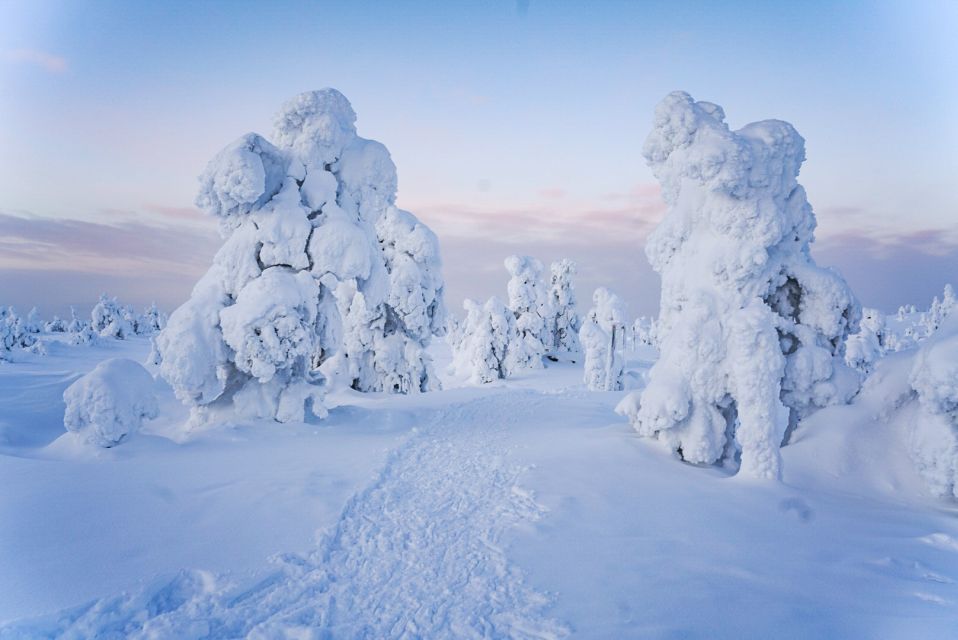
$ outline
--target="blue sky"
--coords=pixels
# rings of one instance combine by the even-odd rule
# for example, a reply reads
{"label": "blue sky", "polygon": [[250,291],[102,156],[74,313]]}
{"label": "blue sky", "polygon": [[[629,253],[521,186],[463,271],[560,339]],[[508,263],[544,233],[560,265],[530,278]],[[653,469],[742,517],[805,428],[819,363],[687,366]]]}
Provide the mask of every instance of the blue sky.
{"label": "blue sky", "polygon": [[399,203],[428,222],[440,234],[452,308],[465,296],[504,295],[506,275],[500,261],[510,253],[531,253],[546,261],[569,255],[580,263],[580,299],[600,284],[619,289],[635,313],[655,312],[658,280],[645,263],[643,240],[663,211],[654,182],[639,153],[657,101],[674,88],[723,105],[733,128],[766,117],[791,121],[807,140],[808,159],[801,175],[819,219],[818,261],[842,269],[864,303],[892,310],[901,302],[924,304],[949,281],[958,282],[958,43],[958,2],[699,2],[400,2],[274,3],[0,2],[0,299],[57,311],[69,303],[87,305],[105,288],[138,305],[154,299],[169,308],[183,300],[219,244],[213,226],[191,207],[197,176],[214,152],[248,130],[270,135],[272,114],[283,100],[304,90],[334,85],[349,97],[358,114],[360,134],[386,143],[400,171]]}

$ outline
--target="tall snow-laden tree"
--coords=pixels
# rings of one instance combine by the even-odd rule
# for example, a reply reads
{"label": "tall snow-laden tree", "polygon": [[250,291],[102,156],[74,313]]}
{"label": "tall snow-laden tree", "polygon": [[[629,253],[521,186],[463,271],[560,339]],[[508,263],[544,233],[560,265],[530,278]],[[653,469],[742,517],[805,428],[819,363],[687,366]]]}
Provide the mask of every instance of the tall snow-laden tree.
{"label": "tall snow-laden tree", "polygon": [[442,332],[442,287],[436,238],[410,214],[395,209],[396,175],[386,147],[356,135],[355,114],[346,98],[331,88],[299,95],[285,104],[275,119],[274,144],[256,134],[247,134],[218,154],[203,174],[197,204],[219,220],[225,241],[207,275],[197,284],[190,301],[172,314],[156,342],[161,371],[183,400],[198,408],[231,404],[241,415],[300,421],[307,408],[322,416],[321,394],[324,376],[342,377],[359,390],[419,391],[434,383],[425,349],[431,337]]}
{"label": "tall snow-laden tree", "polygon": [[548,349],[554,354],[575,354],[581,351],[578,336],[580,321],[577,311],[574,286],[572,280],[576,273],[576,262],[566,259],[551,263],[551,283],[547,308],[549,312],[546,334],[552,339]]}
{"label": "tall snow-laden tree", "polygon": [[625,330],[625,315],[624,306],[619,296],[604,287],[600,287],[593,293],[593,306],[588,313],[579,332],[579,339],[585,354],[584,365],[584,382],[588,389],[600,391],[615,391],[623,389]]}
{"label": "tall snow-laden tree", "polygon": [[514,255],[507,258],[504,263],[511,277],[507,285],[509,306],[515,318],[516,342],[510,349],[510,368],[515,370],[543,368],[542,359],[546,352],[548,344],[552,344],[546,320],[550,316],[548,294],[542,279],[542,264],[536,258]]}
{"label": "tall snow-laden tree", "polygon": [[649,239],[645,254],[662,279],[660,322],[661,356],[652,369],[646,390],[628,397],[619,407],[640,434],[659,438],[688,462],[740,461],[740,473],[754,477],[779,478],[781,464],[779,448],[800,419],[822,406],[845,402],[858,391],[858,375],[843,364],[845,338],[858,329],[860,307],[839,273],[818,267],[809,254],[816,220],[797,177],[804,158],[804,141],[789,123],[772,120],[750,124],[731,132],[719,105],[695,101],[685,92],[674,92],[657,105],[654,126],[643,152],[660,185],[669,211]]}
{"label": "tall snow-laden tree", "polygon": [[508,377],[512,373],[510,349],[516,344],[517,335],[514,313],[496,297],[492,297],[483,305],[471,300],[463,301],[467,315],[463,321],[461,339],[454,348],[452,368],[456,374],[468,378],[472,383],[481,384]]}

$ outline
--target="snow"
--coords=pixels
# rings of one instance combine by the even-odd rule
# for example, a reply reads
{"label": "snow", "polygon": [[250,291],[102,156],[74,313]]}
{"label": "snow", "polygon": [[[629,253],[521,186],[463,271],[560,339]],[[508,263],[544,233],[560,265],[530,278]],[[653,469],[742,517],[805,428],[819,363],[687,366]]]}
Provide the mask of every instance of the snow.
{"label": "snow", "polygon": [[64,425],[68,431],[77,435],[89,444],[109,448],[124,442],[141,428],[144,419],[157,418],[158,406],[152,391],[153,379],[143,366],[132,360],[121,358],[111,358],[102,362],[67,388],[63,396],[65,406]]}
{"label": "snow", "polygon": [[[907,426],[921,410],[908,381],[916,352],[893,354],[880,361],[870,382],[852,405],[825,408],[803,421],[783,453],[783,484],[747,483],[721,469],[680,464],[656,442],[640,438],[612,412],[622,393],[586,391],[578,365],[561,363],[513,377],[506,386],[459,387],[447,376],[444,391],[414,397],[335,391],[327,420],[282,424],[251,420],[182,432],[187,413],[161,379],[152,384],[162,412],[125,445],[107,450],[76,446],[60,425],[63,388],[107,356],[143,360],[150,340],[138,337],[80,348],[52,342],[50,353],[0,368],[0,484],[0,620],[5,620],[0,637],[91,637],[95,632],[164,637],[270,637],[283,633],[341,637],[625,637],[662,638],[949,637],[958,611],[958,526],[953,505],[934,500],[908,455]],[[654,351],[628,353],[628,371],[648,371]],[[439,342],[431,349],[438,364],[448,362],[451,354]]]}

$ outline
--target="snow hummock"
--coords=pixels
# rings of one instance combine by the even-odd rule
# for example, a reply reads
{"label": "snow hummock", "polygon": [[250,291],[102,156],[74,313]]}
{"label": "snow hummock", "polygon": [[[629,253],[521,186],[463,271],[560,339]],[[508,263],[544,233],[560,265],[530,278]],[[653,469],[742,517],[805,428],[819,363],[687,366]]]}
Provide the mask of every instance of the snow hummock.
{"label": "snow hummock", "polygon": [[67,430],[80,436],[84,441],[97,446],[109,448],[122,443],[139,430],[144,420],[158,417],[157,402],[152,390],[154,380],[143,366],[133,360],[122,358],[113,358],[102,361],[91,372],[83,376],[67,388],[63,394],[63,399],[66,405],[64,424]]}
{"label": "snow hummock", "polygon": [[740,462],[740,471],[747,476],[778,478],[782,470],[779,448],[800,420],[821,407],[848,401],[858,389],[860,378],[843,364],[845,337],[857,330],[861,310],[849,288],[836,272],[816,266],[809,253],[816,221],[797,176],[805,157],[804,141],[790,124],[775,120],[752,123],[735,132],[730,129],[720,106],[696,101],[682,91],[668,95],[656,109],[654,127],[645,144],[644,155],[660,183],[669,211],[649,239],[645,254],[662,279],[659,332],[661,357],[651,371],[648,386],[620,406],[640,434],[660,439],[685,460],[692,463]]}

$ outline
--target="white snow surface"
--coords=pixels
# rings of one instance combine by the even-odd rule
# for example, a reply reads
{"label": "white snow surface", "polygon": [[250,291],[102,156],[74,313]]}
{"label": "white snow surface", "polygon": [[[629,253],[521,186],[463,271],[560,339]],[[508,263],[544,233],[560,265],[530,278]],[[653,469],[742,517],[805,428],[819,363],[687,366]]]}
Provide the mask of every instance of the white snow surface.
{"label": "white snow surface", "polygon": [[[921,419],[923,406],[911,387],[916,351],[893,353],[878,362],[862,393],[850,405],[826,407],[802,421],[783,455],[783,483],[757,483],[720,468],[682,464],[657,442],[639,437],[612,411],[622,393],[586,391],[579,366],[559,363],[490,385],[462,388],[449,376],[437,393],[402,396],[339,390],[326,397],[331,413],[324,422],[245,420],[187,430],[188,413],[161,379],[151,384],[162,412],[121,448],[85,447],[62,429],[62,390],[105,358],[145,359],[150,340],[136,336],[80,348],[51,340],[47,357],[24,353],[0,370],[0,638],[174,637],[179,638],[471,638],[944,638],[953,635],[958,612],[958,513],[955,503],[935,498],[911,460],[908,425]],[[627,372],[643,377],[655,359],[654,349],[628,353]],[[430,349],[438,365],[449,361],[450,354],[441,342]]]}

